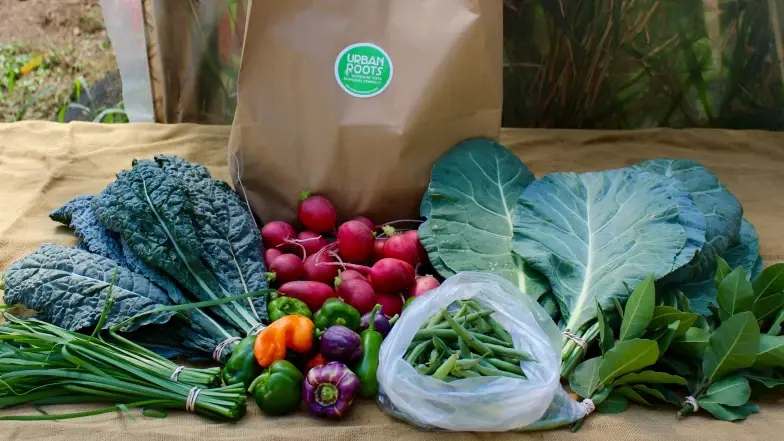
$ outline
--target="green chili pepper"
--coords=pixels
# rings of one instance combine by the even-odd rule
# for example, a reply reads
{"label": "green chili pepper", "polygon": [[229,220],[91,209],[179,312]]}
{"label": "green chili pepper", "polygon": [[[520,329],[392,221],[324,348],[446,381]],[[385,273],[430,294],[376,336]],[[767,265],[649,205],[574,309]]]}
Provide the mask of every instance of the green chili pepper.
{"label": "green chili pepper", "polygon": [[302,301],[298,299],[290,297],[283,296],[275,299],[268,304],[268,311],[270,322],[273,322],[287,315],[302,315],[308,318],[312,317],[311,313],[307,305]]}
{"label": "green chili pepper", "polygon": [[435,372],[432,376],[437,379],[444,380],[454,368],[456,364],[458,358],[458,354],[452,354]]}
{"label": "green chili pepper", "polygon": [[[377,396],[378,391],[377,368],[378,370],[380,348],[383,340],[383,335],[379,332],[375,330],[375,320],[369,320],[369,327],[360,334],[363,353],[354,370],[360,381],[360,396],[368,398]],[[381,305],[377,304],[371,312],[370,317],[375,317],[375,314],[381,309]]]}
{"label": "green chili pepper", "polygon": [[234,349],[225,366],[222,373],[223,382],[228,386],[233,384],[242,383],[247,390],[256,377],[262,372],[262,368],[258,363],[254,354],[254,346],[257,335],[245,336]]}
{"label": "green chili pepper", "polygon": [[315,314],[313,319],[316,329],[323,331],[332,326],[337,325],[342,325],[356,332],[360,328],[361,316],[358,310],[337,298],[330,298],[325,301],[320,309]]}
{"label": "green chili pepper", "polygon": [[268,369],[263,373],[251,384],[249,391],[254,397],[260,409],[270,415],[283,415],[296,410],[302,400],[302,389],[304,378],[303,374],[291,363],[285,360],[279,360],[272,363]]}

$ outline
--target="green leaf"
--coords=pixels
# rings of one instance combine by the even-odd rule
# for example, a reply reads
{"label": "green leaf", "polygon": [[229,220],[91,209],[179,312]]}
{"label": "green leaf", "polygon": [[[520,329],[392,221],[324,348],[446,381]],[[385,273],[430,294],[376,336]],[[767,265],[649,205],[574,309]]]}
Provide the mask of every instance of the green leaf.
{"label": "green leaf", "polygon": [[651,406],[651,404],[635,390],[628,386],[624,386],[614,390],[629,400],[645,406]]}
{"label": "green leaf", "polygon": [[723,258],[719,257],[717,261],[717,271],[714,280],[717,288],[718,288],[726,276],[730,274],[732,270],[729,265]]}
{"label": "green leaf", "polygon": [[740,376],[733,375],[710,385],[706,392],[707,396],[717,403],[728,406],[739,406],[745,403],[749,400],[751,393],[751,388],[747,379]]}
{"label": "green leaf", "polygon": [[751,381],[770,389],[776,388],[784,385],[784,378],[778,378],[771,372],[744,371],[739,374]]}
{"label": "green leaf", "polygon": [[745,270],[741,267],[734,270],[724,278],[718,288],[717,300],[719,307],[719,319],[723,322],[727,320],[734,315],[742,312],[751,311],[755,297],[751,283],[747,280]]}
{"label": "green leaf", "polygon": [[602,403],[597,405],[596,408],[597,411],[604,414],[616,414],[621,413],[627,409],[629,405],[627,398],[621,394],[617,392],[613,391]]}
{"label": "green leaf", "polygon": [[752,306],[752,311],[758,320],[761,321],[774,314],[780,310],[784,304],[784,292],[775,292],[777,293],[765,294],[756,297]]}
{"label": "green leaf", "polygon": [[680,308],[683,312],[690,313],[691,311],[691,303],[689,299],[683,292],[679,291],[677,292]]}
{"label": "green leaf", "polygon": [[759,368],[784,368],[784,336],[773,336],[765,334],[760,335],[759,352],[755,361],[752,367]]}
{"label": "green leaf", "polygon": [[752,366],[756,358],[760,345],[760,334],[758,325],[753,314],[747,311],[732,316],[725,322],[710,336],[708,346],[705,351],[703,361],[703,374],[710,384],[722,378],[733,372]]}
{"label": "green leaf", "polygon": [[698,359],[702,359],[704,353],[709,343],[710,334],[701,328],[695,328],[693,327],[688,329],[682,337],[676,337],[671,344],[673,351],[684,356],[691,357]]}
{"label": "green leaf", "polygon": [[659,391],[657,390],[642,384],[639,384],[631,386],[632,388],[643,396],[647,395],[647,396],[655,398],[663,402],[667,402],[667,398]]}
{"label": "green leaf", "polygon": [[772,324],[767,333],[769,335],[773,335],[775,336],[781,334],[782,329],[782,325],[784,325],[784,308],[782,308],[774,319]]}
{"label": "green leaf", "polygon": [[696,313],[685,312],[681,311],[676,308],[668,306],[656,306],[654,309],[654,315],[648,326],[649,329],[665,328],[675,321],[680,321],[680,326],[677,335],[683,335],[687,329],[696,323],[700,316]]}
{"label": "green leaf", "polygon": [[756,277],[752,283],[754,293],[758,296],[763,296],[779,292],[784,292],[784,263],[777,263],[766,268]]}
{"label": "green leaf", "polygon": [[599,343],[602,355],[605,355],[614,345],[614,337],[613,332],[605,313],[604,312],[601,307],[597,305],[597,310],[598,322],[600,334],[600,339]]}
{"label": "green leaf", "polygon": [[647,370],[637,373],[630,373],[620,378],[613,383],[617,386],[628,384],[639,384],[643,383],[648,384],[671,384],[686,385],[687,383],[686,379],[680,376],[674,375],[667,373]]}
{"label": "green leaf", "polygon": [[602,357],[597,357],[583,361],[570,376],[569,382],[572,390],[583,398],[588,398],[592,396],[599,383],[599,367],[602,361]]}
{"label": "green leaf", "polygon": [[698,399],[698,403],[701,408],[710,413],[717,419],[725,421],[730,421],[745,420],[750,414],[758,412],[758,407],[753,405],[746,405],[738,407],[727,407],[715,402],[711,397],[703,397]]}
{"label": "green leaf", "polygon": [[699,328],[707,332],[711,332],[712,328],[710,324],[705,317],[701,316],[700,315],[694,325],[694,327],[695,327]]}
{"label": "green leaf", "polygon": [[609,395],[612,391],[612,387],[605,387],[590,397],[594,404],[597,405],[601,404]]}
{"label": "green leaf", "polygon": [[616,297],[612,297],[612,301],[618,313],[618,315],[622,320],[624,316],[624,312],[623,307],[620,302]]}
{"label": "green leaf", "polygon": [[680,325],[680,321],[675,321],[670,324],[666,329],[666,331],[661,338],[657,339],[657,343],[659,347],[659,356],[661,356],[666,352],[670,345],[678,330]]}
{"label": "green leaf", "polygon": [[484,271],[494,273],[509,280],[530,296],[537,298],[549,289],[548,281],[512,251],[512,244],[516,205],[521,192],[535,180],[533,175],[517,156],[499,144],[491,140],[477,138],[461,142],[440,158],[432,168],[430,184],[427,191],[430,203],[429,229],[436,243],[437,255],[448,269],[455,272],[468,271]]}
{"label": "green leaf", "polygon": [[650,275],[637,285],[626,303],[625,314],[621,325],[619,337],[619,341],[627,341],[642,336],[653,316],[655,301],[654,276]]}
{"label": "green leaf", "polygon": [[680,376],[686,378],[686,377],[693,378],[696,374],[696,368],[689,364],[679,359],[670,357],[664,357],[659,359],[659,363],[664,367],[666,367]]}
{"label": "green leaf", "polygon": [[635,339],[623,342],[620,342],[611,349],[603,358],[598,370],[599,379],[598,384],[609,384],[616,378],[618,378],[628,373],[638,371],[648,366],[652,365],[657,361],[659,354],[658,347],[655,341],[640,339]]}
{"label": "green leaf", "polygon": [[649,388],[657,391],[661,395],[661,399],[667,403],[677,407],[682,407],[682,402],[681,397],[675,392],[668,388],[662,385],[652,384],[654,385],[649,385]]}

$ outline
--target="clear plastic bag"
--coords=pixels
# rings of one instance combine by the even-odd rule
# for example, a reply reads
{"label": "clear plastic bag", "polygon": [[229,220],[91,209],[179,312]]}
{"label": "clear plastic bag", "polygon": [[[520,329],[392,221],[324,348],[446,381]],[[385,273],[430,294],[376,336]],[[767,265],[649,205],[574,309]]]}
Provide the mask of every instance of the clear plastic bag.
{"label": "clear plastic bag", "polygon": [[[534,299],[523,294],[513,284],[499,276],[488,273],[464,272],[447,279],[440,287],[424,296],[419,297],[408,306],[382,345],[378,375],[380,387],[378,402],[382,409],[395,416],[421,428],[430,430],[483,431],[537,430],[558,427],[578,420],[587,414],[585,407],[568,396],[559,384],[562,336],[558,328]],[[439,310],[449,306],[456,300],[472,299],[497,312],[493,316],[512,336],[515,348],[531,353],[536,362],[524,362],[521,366],[528,378],[524,380],[504,377],[488,377],[468,378],[448,383],[418,373],[403,357],[414,335],[423,323]]]}

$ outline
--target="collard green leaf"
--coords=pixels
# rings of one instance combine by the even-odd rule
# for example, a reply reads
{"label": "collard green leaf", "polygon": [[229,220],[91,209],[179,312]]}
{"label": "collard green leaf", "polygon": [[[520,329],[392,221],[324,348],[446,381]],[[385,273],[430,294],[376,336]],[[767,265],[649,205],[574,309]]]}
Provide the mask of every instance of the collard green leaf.
{"label": "collard green leaf", "polygon": [[579,365],[571,375],[569,379],[569,383],[572,390],[573,391],[582,397],[587,398],[591,397],[599,383],[599,367],[602,362],[602,357],[596,357],[584,361]]}
{"label": "collard green leaf", "polygon": [[639,392],[631,387],[627,386],[623,386],[613,390],[631,401],[642,405],[650,407],[651,405]]}
{"label": "collard green leaf", "polygon": [[656,363],[659,355],[659,351],[656,342],[649,340],[639,339],[629,340],[630,341],[619,342],[604,356],[599,367],[599,384],[606,385],[628,373],[641,370]]}
{"label": "collard green leaf", "polygon": [[[4,301],[10,305],[21,304],[30,309],[37,311],[42,320],[72,331],[88,329],[97,325],[116,270],[117,272],[116,284],[111,288],[113,303],[103,328],[113,327],[139,314],[170,304],[167,294],[148,280],[107,258],[81,250],[46,243],[36,251],[12,264],[4,273]],[[130,332],[149,324],[161,324],[169,322],[174,312],[146,315],[124,327],[123,331]]]}
{"label": "collard green leaf", "polygon": [[756,359],[760,346],[760,334],[758,325],[753,314],[747,311],[734,315],[726,321],[710,336],[708,346],[704,352],[702,373],[709,383],[715,382],[738,370],[751,367]]}
{"label": "collard green leaf", "polygon": [[769,335],[773,335],[775,336],[781,334],[782,328],[784,324],[784,308],[782,308],[777,314],[774,319],[767,333]]}
{"label": "collard green leaf", "polygon": [[719,319],[723,322],[732,316],[742,312],[751,311],[755,298],[754,292],[751,284],[746,277],[745,271],[742,267],[738,267],[723,279],[718,288],[718,292],[717,299],[719,307]]}
{"label": "collard green leaf", "polygon": [[674,274],[666,280],[676,283],[693,280],[696,274],[700,273],[702,268],[712,265],[716,258],[725,252],[738,235],[741,225],[743,211],[740,203],[719,181],[715,175],[696,161],[680,159],[660,159],[646,161],[639,163],[635,167],[645,171],[652,172],[676,179],[681,182],[683,189],[689,193],[696,206],[704,215],[706,221],[705,238],[704,244],[694,260]]}
{"label": "collard green leaf", "polygon": [[714,278],[714,282],[717,288],[721,283],[727,275],[729,275],[732,271],[732,269],[726,261],[720,256],[717,260],[717,267],[716,272]]}
{"label": "collard green leaf", "polygon": [[542,307],[547,313],[551,318],[552,320],[557,322],[560,315],[560,310],[556,301],[555,297],[551,293],[547,293],[539,298],[539,302]]}
{"label": "collard green leaf", "polygon": [[433,267],[441,277],[446,278],[450,277],[456,273],[446,265],[438,254],[438,250],[434,235],[430,229],[430,221],[427,220],[422,223],[418,229],[418,235],[420,242],[428,255],[428,259]]}
{"label": "collard green leaf", "polygon": [[536,298],[550,289],[545,278],[513,253],[511,246],[515,214],[514,209],[518,197],[525,187],[535,180],[534,176],[516,156],[502,146],[490,140],[472,139],[458,144],[436,162],[432,170],[428,193],[430,204],[429,226],[436,243],[439,257],[447,267],[456,272],[465,271],[487,271],[503,276],[519,286],[522,291]]}
{"label": "collard green leaf", "polygon": [[676,258],[687,250],[687,235],[679,220],[680,207],[670,196],[667,180],[657,175],[625,169],[594,173],[553,173],[536,181],[523,190],[516,209],[513,250],[548,277],[554,294],[567,309],[561,311],[567,321],[566,330],[574,331],[596,318],[597,301],[607,310],[616,296],[622,303],[630,296],[624,284],[634,287],[652,273],[657,279],[671,272]]}
{"label": "collard green leaf", "polygon": [[703,397],[698,399],[698,403],[701,408],[710,413],[717,419],[725,421],[733,421],[744,420],[753,413],[757,413],[760,409],[755,405],[751,405],[751,404],[735,407],[724,406],[718,403],[710,397]]}
{"label": "collard green leaf", "polygon": [[638,384],[669,384],[686,385],[687,383],[686,379],[680,376],[669,374],[667,373],[647,370],[637,373],[633,372],[623,376],[615,381],[613,385]]}
{"label": "collard green leaf", "polygon": [[688,329],[682,337],[676,337],[671,344],[672,351],[687,357],[692,357],[701,360],[709,343],[710,333],[700,328],[693,327]]}
{"label": "collard green leaf", "polygon": [[614,345],[614,337],[613,332],[607,317],[605,313],[601,307],[597,307],[598,317],[598,321],[600,336],[600,340],[599,342],[602,355],[605,355]]}
{"label": "collard green leaf", "polygon": [[640,337],[644,333],[654,314],[655,296],[654,280],[653,276],[649,276],[635,287],[626,304],[625,314],[620,329],[619,340],[625,341]]}
{"label": "collard green leaf", "polygon": [[730,376],[714,383],[710,385],[706,392],[707,396],[717,403],[726,406],[740,406],[744,404],[749,400],[751,393],[751,388],[747,379],[740,376]]}
{"label": "collard green leaf", "polygon": [[121,265],[125,265],[125,260],[120,243],[119,235],[106,229],[99,221],[92,208],[93,195],[83,195],[73,199],[49,214],[50,218],[67,226],[73,230],[75,236],[81,239],[81,248],[104,257],[111,259]]}
{"label": "collard green leaf", "polygon": [[[115,181],[105,188],[101,194],[94,199],[93,206],[97,217],[106,228],[120,234],[134,253],[149,266],[160,270],[175,279],[198,300],[213,300],[228,296],[212,272],[207,268],[202,260],[204,245],[194,226],[194,203],[190,200],[185,182],[172,177],[152,161],[139,161],[133,169],[120,172]],[[211,308],[219,315],[239,329],[248,331],[256,322],[250,312],[236,302]]]}
{"label": "collard green leaf", "polygon": [[756,368],[784,368],[784,336],[773,336],[765,334],[760,335],[759,352],[753,366]]}
{"label": "collard green leaf", "polygon": [[629,403],[625,396],[617,392],[613,391],[602,403],[596,406],[596,410],[604,414],[618,414],[623,412],[629,407]]}
{"label": "collard green leaf", "polygon": [[732,270],[738,267],[743,267],[747,274],[751,279],[755,278],[761,269],[762,263],[760,252],[759,238],[755,228],[749,221],[743,218],[738,235],[727,250],[721,256]]}

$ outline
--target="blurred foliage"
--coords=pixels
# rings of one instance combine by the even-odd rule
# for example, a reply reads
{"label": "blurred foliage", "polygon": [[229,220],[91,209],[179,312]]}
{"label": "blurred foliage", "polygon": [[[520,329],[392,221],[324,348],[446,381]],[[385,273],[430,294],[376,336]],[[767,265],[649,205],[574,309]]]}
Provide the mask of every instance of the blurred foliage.
{"label": "blurred foliage", "polygon": [[74,82],[72,91],[69,102],[63,105],[59,110],[57,114],[56,121],[61,123],[77,120],[111,124],[118,123],[128,123],[129,121],[127,114],[123,107],[123,103],[120,102],[111,107],[100,104],[105,99],[96,99],[93,92],[85,79],[80,76]]}
{"label": "blurred foliage", "polygon": [[784,11],[783,0],[506,0],[504,23],[505,87],[504,126],[515,127],[625,129],[656,127],[706,127],[784,130],[784,53],[781,28]]}

